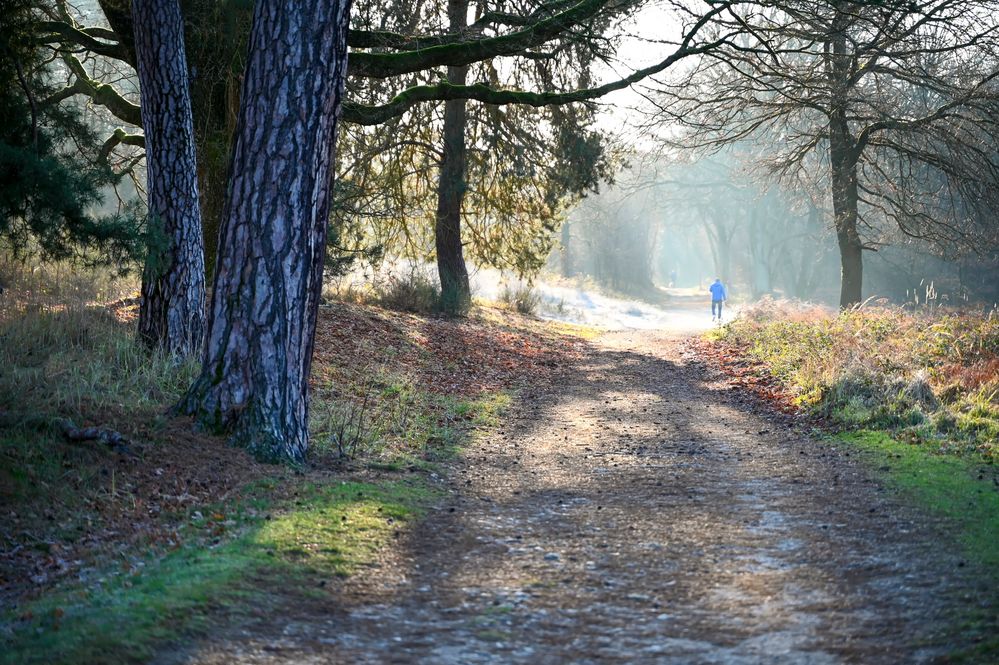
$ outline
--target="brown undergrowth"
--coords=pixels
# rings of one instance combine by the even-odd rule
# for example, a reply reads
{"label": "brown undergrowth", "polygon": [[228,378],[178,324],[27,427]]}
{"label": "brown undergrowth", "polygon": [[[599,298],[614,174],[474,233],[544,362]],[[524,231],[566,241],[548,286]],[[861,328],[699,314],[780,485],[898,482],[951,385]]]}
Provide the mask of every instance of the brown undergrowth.
{"label": "brown undergrowth", "polygon": [[711,360],[739,386],[748,389],[786,412],[803,411],[839,428],[883,430],[915,443],[927,444],[942,451],[977,454],[992,462],[999,453],[999,318],[991,314],[943,310],[914,312],[883,306],[857,308],[839,313],[806,304],[765,301],[743,310],[739,318],[696,342],[699,354]]}

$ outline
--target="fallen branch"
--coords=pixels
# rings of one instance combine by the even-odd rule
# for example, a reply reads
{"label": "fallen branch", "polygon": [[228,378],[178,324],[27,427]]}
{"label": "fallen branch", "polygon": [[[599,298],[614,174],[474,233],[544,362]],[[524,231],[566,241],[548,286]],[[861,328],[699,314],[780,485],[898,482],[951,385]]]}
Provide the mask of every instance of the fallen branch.
{"label": "fallen branch", "polygon": [[115,452],[126,455],[133,455],[129,446],[130,440],[119,432],[103,427],[89,427],[79,428],[75,426],[73,422],[67,419],[60,419],[56,423],[65,437],[72,442],[81,442],[96,441],[105,445]]}

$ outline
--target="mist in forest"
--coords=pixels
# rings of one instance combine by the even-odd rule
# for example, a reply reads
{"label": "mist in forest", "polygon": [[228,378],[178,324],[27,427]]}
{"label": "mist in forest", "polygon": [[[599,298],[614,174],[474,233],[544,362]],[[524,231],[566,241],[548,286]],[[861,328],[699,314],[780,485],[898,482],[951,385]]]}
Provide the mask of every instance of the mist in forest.
{"label": "mist in forest", "polygon": [[[714,279],[721,279],[735,302],[753,302],[765,296],[803,300],[835,306],[839,298],[840,270],[831,206],[820,194],[803,188],[795,191],[768,182],[753,170],[752,157],[733,148],[698,158],[672,158],[662,155],[632,155],[613,183],[583,200],[569,212],[547,268],[565,278],[586,278],[613,292],[659,301],[707,300],[707,288]],[[999,297],[999,257],[995,253],[980,255],[970,251],[948,253],[928,242],[909,237],[887,224],[864,229],[871,239],[865,252],[864,292],[870,299],[910,305],[993,305]]]}

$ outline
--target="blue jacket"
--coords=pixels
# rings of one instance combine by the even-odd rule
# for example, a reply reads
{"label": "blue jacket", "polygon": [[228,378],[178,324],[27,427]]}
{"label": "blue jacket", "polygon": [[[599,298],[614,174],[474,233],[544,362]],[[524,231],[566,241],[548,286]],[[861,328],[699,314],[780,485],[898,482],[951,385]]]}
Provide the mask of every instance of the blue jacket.
{"label": "blue jacket", "polygon": [[725,287],[721,282],[716,280],[715,282],[710,285],[709,289],[712,296],[712,301],[721,301],[727,299],[727,293]]}

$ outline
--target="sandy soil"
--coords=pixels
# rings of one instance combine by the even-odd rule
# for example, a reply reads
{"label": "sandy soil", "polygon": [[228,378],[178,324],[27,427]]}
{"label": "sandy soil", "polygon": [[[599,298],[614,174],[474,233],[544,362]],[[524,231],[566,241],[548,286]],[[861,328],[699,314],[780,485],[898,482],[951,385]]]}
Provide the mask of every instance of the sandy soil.
{"label": "sandy soil", "polygon": [[631,330],[606,334],[579,366],[568,369],[554,393],[525,393],[503,430],[477,441],[453,467],[446,482],[450,496],[373,569],[330,589],[328,600],[298,604],[244,628],[163,656],[168,663],[717,663],[912,663],[937,661],[961,641],[953,629],[956,608],[982,594],[948,543],[945,527],[919,515],[883,489],[846,450],[806,437],[789,422],[763,414],[744,396],[690,357],[680,335]]}

